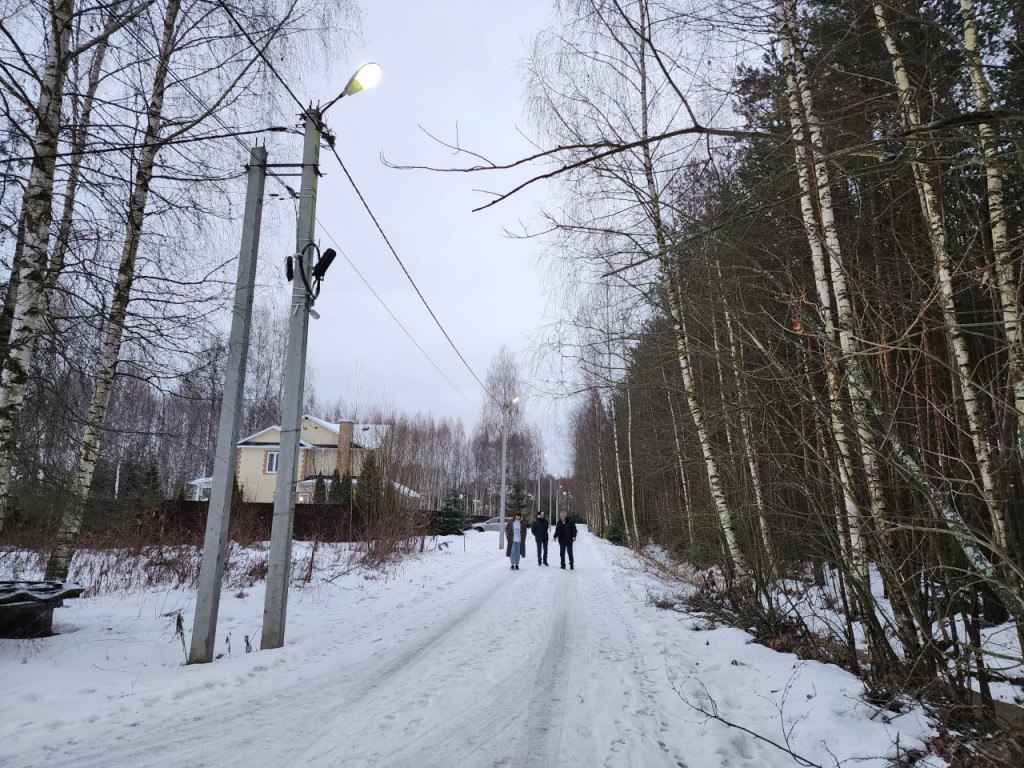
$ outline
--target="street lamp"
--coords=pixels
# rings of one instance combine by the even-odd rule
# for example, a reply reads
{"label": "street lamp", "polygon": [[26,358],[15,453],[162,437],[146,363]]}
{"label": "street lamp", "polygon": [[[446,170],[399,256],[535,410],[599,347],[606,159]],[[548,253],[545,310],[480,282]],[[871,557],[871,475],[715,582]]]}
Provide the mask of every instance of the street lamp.
{"label": "street lamp", "polygon": [[[302,115],[304,123],[304,143],[293,276],[296,271],[300,279],[293,279],[292,298],[284,371],[278,471],[276,482],[261,645],[263,649],[282,647],[284,638],[295,504],[294,490],[297,478],[309,320],[321,280],[335,254],[328,249],[314,266],[313,253],[316,249],[314,233],[318,161],[324,112],[341,99],[375,85],[380,80],[381,70],[377,63],[368,63],[359,68],[339,95],[322,107],[310,107]],[[328,132],[328,142],[334,141]],[[315,287],[309,285],[312,277]]]}
{"label": "street lamp", "polygon": [[507,451],[507,437],[509,414],[511,408],[520,398],[516,397],[502,405],[502,450],[500,506],[499,549],[505,548],[505,521],[506,499]]}
{"label": "street lamp", "polygon": [[362,90],[371,88],[378,84],[382,75],[382,71],[380,65],[374,62],[370,62],[361,66],[351,77],[343,90],[337,97],[326,104],[320,111],[321,115],[343,97],[355,94]]}

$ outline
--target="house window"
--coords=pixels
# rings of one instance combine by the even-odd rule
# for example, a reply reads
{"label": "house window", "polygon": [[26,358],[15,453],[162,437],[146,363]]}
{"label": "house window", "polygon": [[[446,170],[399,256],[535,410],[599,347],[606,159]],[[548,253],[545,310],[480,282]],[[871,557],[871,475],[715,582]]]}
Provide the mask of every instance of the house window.
{"label": "house window", "polygon": [[271,474],[277,473],[278,469],[278,464],[279,452],[275,451],[269,451],[266,456],[266,473]]}

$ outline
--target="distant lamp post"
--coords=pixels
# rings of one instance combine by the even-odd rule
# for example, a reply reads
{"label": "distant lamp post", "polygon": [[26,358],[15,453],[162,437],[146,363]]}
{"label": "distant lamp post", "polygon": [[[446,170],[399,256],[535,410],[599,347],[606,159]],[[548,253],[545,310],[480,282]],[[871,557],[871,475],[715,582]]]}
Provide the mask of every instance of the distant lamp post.
{"label": "distant lamp post", "polygon": [[502,405],[502,451],[501,474],[500,511],[499,549],[505,548],[505,522],[506,500],[507,468],[507,438],[509,415],[512,406],[518,402],[519,398],[515,397],[510,401]]}
{"label": "distant lamp post", "polygon": [[[309,317],[318,317],[313,307],[322,281],[335,256],[333,249],[328,249],[321,255],[315,244],[314,230],[319,151],[324,127],[323,116],[330,107],[344,97],[373,86],[380,80],[381,70],[379,64],[369,63],[359,68],[339,95],[322,107],[311,107],[304,112],[304,141],[295,254],[289,261],[288,277],[292,280],[292,297],[281,400],[282,404],[278,474],[276,480],[261,643],[261,649],[280,648],[284,643],[286,615],[302,419],[302,411]],[[328,141],[333,143],[333,137],[328,134]],[[319,258],[313,262],[314,251]]]}

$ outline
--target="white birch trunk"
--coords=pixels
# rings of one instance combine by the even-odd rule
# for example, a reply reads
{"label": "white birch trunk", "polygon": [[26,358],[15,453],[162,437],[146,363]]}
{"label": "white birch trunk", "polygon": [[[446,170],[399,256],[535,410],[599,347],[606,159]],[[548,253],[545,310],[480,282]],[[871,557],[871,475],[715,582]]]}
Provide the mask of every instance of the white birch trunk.
{"label": "white birch trunk", "polygon": [[107,410],[122,343],[124,327],[135,275],[135,266],[156,157],[159,151],[167,73],[175,46],[175,29],[181,0],[169,0],[165,13],[160,55],[153,81],[153,92],[148,105],[144,146],[141,151],[128,208],[127,228],[109,316],[104,336],[101,363],[84,428],[71,500],[62,518],[46,572],[46,579],[66,579],[82,523],[85,505],[97,461],[102,427]]}
{"label": "white birch trunk", "polygon": [[675,447],[676,460],[680,478],[683,501],[683,512],[686,517],[688,538],[688,546],[693,547],[693,519],[689,501],[689,495],[678,422],[672,398],[672,394],[667,376],[663,370],[663,378],[669,409]]}
{"label": "white birch trunk", "polygon": [[55,168],[61,124],[61,108],[74,13],[74,0],[52,0],[47,26],[48,38],[36,116],[37,120],[33,144],[33,164],[23,197],[24,224],[22,254],[7,357],[0,379],[0,509],[0,532],[4,527],[7,515],[13,466],[14,428],[26,395],[31,360],[42,319],[43,290],[48,262]]}
{"label": "white birch trunk", "polygon": [[[676,269],[669,251],[658,187],[649,142],[641,146],[647,195],[646,205],[649,209],[656,239],[658,260],[661,271],[661,288],[670,314],[687,405],[695,428],[707,471],[709,487],[726,543],[726,553],[736,574],[741,578],[749,577],[749,569],[737,538],[733,512],[724,491],[716,457],[706,428],[701,406],[696,397],[682,303],[676,281]],[[642,42],[637,54],[640,80],[641,118],[641,138],[650,139],[646,63],[647,57],[646,42]],[[649,31],[645,9],[641,7],[641,35],[646,41]]]}
{"label": "white birch trunk", "polygon": [[596,440],[598,477],[599,481],[601,510],[601,517],[603,529],[602,533],[606,536],[610,523],[608,507],[608,498],[604,470],[603,447],[603,436],[601,433],[601,425],[603,418],[603,412],[600,406],[600,401],[595,397],[595,421],[598,431]]}
{"label": "white birch trunk", "polygon": [[642,542],[638,528],[636,510],[636,488],[632,444],[632,403],[631,394],[627,379],[625,382],[627,410],[627,456],[629,464],[630,480],[630,505],[633,530],[633,539],[637,548],[641,548]]}
{"label": "white birch trunk", "polygon": [[[895,656],[877,617],[875,602],[871,596],[863,517],[853,495],[853,442],[839,413],[843,390],[848,390],[852,417],[869,494],[869,511],[881,528],[886,524],[885,498],[876,453],[874,433],[869,422],[867,405],[858,388],[845,386],[842,381],[843,369],[856,361],[859,350],[854,333],[855,321],[831,194],[831,180],[824,158],[824,142],[814,104],[809,74],[798,37],[796,0],[786,0],[776,5],[787,75],[795,139],[799,139],[804,130],[810,146],[803,148],[796,142],[797,160],[801,175],[802,199],[813,188],[822,235],[818,236],[814,220],[815,209],[809,200],[801,202],[812,251],[817,248],[824,263],[815,269],[817,276],[827,271],[827,284],[819,289],[823,299],[830,285],[835,301],[835,326],[826,330],[825,348],[831,402],[829,408],[834,427],[842,430],[837,436],[840,475],[847,508],[854,510],[849,525],[852,555],[853,591],[861,608],[869,643],[879,665],[895,663]],[[826,351],[837,342],[839,350],[838,359]],[[809,177],[808,167],[813,170],[813,179]]]}
{"label": "white birch trunk", "polygon": [[[830,279],[837,270],[842,278],[842,270],[834,268],[833,261],[826,252],[815,209],[815,182],[809,170],[816,164],[811,151],[803,142],[805,127],[810,144],[815,148],[821,147],[821,137],[813,112],[808,117],[807,109],[811,101],[808,83],[801,84],[797,73],[800,69],[796,54],[795,1],[792,6],[779,2],[776,10],[781,29],[780,44],[783,62],[785,66],[799,185],[801,190],[800,202],[802,218],[810,250],[820,310],[824,326],[826,348],[839,340],[841,350],[843,335],[838,333],[832,307],[832,284]],[[846,525],[849,531],[851,563],[855,572],[864,580],[867,576],[867,559],[862,531],[862,514],[853,492],[855,474],[852,439],[842,415],[843,389],[842,377],[835,360],[826,358],[826,364],[829,398],[825,403],[838,455],[838,468]],[[841,541],[846,542],[841,524],[837,532]],[[819,196],[818,205],[823,205]]]}
{"label": "white birch trunk", "polygon": [[623,519],[623,526],[628,546],[631,532],[628,522],[626,500],[624,485],[621,466],[621,453],[619,441],[619,436],[617,424],[617,416],[614,401],[614,394],[610,399],[610,412],[613,434],[613,456],[616,473],[616,478],[619,501]]}
{"label": "white birch trunk", "polygon": [[[999,300],[999,310],[1007,346],[1010,384],[1012,388],[1016,423],[1017,453],[1024,452],[1024,353],[1022,346],[1019,305],[1017,300],[1018,280],[1015,275],[1004,198],[1003,178],[999,168],[998,132],[994,124],[980,123],[979,130],[985,166],[989,224],[993,252],[994,274]],[[991,87],[984,72],[978,35],[974,0],[959,0],[964,30],[965,56],[971,81],[971,93],[975,111],[988,112],[992,106]]]}
{"label": "white birch trunk", "polygon": [[678,300],[672,291],[673,297],[670,301],[676,340],[676,345],[686,402],[691,416],[705,463],[710,490],[726,542],[727,553],[739,578],[749,578],[749,569],[744,555],[739,545],[731,509],[726,498],[717,465],[703,417],[703,413],[696,397],[688,347],[684,320],[678,309]]}
{"label": "white birch trunk", "polygon": [[[972,365],[966,341],[956,316],[952,270],[939,192],[930,174],[927,164],[921,160],[919,148],[911,164],[935,265],[936,277],[944,324],[952,347],[956,371],[972,442],[975,451],[982,498],[991,517],[995,543],[1003,552],[1007,551],[1006,524],[1002,509],[996,498],[996,486],[992,463],[992,445],[985,435],[986,420],[971,373]],[[887,23],[884,7],[879,3],[874,3],[874,11],[877,24],[892,61],[892,70],[900,102],[901,120],[905,128],[913,128],[922,124],[912,86],[895,39]]]}

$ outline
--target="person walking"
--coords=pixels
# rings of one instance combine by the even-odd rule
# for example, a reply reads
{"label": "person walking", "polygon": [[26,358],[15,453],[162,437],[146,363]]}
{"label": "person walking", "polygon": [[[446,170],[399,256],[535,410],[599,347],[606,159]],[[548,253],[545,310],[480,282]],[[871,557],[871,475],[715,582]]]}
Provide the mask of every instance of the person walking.
{"label": "person walking", "polygon": [[517,511],[506,525],[506,556],[511,559],[511,570],[519,570],[519,563],[520,557],[525,555],[526,526],[522,519],[522,513]]}
{"label": "person walking", "polygon": [[548,553],[549,530],[550,526],[546,519],[543,511],[539,511],[537,516],[531,525],[531,531],[535,538],[537,551],[538,565],[548,565],[547,559]]}
{"label": "person walking", "polygon": [[561,564],[560,568],[565,569],[566,565],[566,555],[568,552],[569,570],[574,570],[573,545],[577,536],[577,529],[575,524],[564,511],[560,513],[560,518],[555,527],[554,536],[559,545],[559,551]]}

